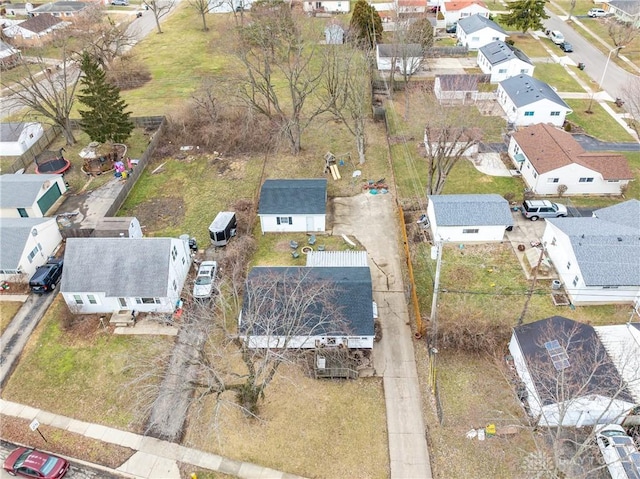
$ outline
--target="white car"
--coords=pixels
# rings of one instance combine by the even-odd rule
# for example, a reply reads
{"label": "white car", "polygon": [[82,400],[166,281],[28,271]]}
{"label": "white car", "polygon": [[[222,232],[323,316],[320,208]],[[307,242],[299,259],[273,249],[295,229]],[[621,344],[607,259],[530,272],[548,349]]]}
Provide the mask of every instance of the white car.
{"label": "white car", "polygon": [[563,44],[565,40],[562,33],[556,30],[549,32],[549,36],[553,43],[557,45]]}
{"label": "white car", "polygon": [[640,453],[637,449],[632,438],[628,436],[624,428],[616,424],[600,425],[595,427],[596,437],[596,441],[612,479],[634,479],[640,476]]}
{"label": "white car", "polygon": [[194,284],[193,291],[193,297],[196,299],[206,299],[210,298],[212,294],[217,273],[217,261],[203,261],[200,265]]}
{"label": "white car", "polygon": [[601,17],[606,17],[608,13],[604,10],[600,8],[593,8],[588,11],[588,16],[592,18]]}

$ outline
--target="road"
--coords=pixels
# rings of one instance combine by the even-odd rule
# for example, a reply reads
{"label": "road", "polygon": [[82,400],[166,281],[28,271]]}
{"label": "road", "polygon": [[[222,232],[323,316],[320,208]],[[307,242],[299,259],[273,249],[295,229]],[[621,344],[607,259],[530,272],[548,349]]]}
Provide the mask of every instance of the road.
{"label": "road", "polygon": [[[607,60],[607,55],[603,54],[600,50],[593,45],[551,11],[547,10],[546,11],[550,18],[545,21],[545,28],[552,30],[558,30],[562,33],[567,41],[572,44],[574,48],[574,52],[566,54],[577,64],[582,62],[586,66],[584,71],[589,75],[594,82],[592,86],[596,92],[598,90],[597,86],[601,79]],[[624,98],[623,90],[625,85],[630,84],[631,79],[635,76],[621,68],[613,62],[609,61],[602,87],[613,99],[619,97]],[[559,56],[565,54],[559,47],[555,47]],[[598,21],[596,20],[585,20],[585,23],[589,21]],[[607,37],[602,40],[608,41]]]}

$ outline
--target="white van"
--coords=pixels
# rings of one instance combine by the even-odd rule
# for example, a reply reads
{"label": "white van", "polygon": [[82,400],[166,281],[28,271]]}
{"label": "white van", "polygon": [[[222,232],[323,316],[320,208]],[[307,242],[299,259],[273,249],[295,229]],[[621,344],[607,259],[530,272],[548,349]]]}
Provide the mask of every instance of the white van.
{"label": "white van", "polygon": [[596,441],[612,479],[635,479],[640,477],[640,453],[637,449],[632,438],[628,436],[626,432],[622,426],[615,424],[608,424],[596,426]]}
{"label": "white van", "polygon": [[561,32],[554,30],[549,33],[550,38],[554,44],[559,45],[565,42],[564,36]]}

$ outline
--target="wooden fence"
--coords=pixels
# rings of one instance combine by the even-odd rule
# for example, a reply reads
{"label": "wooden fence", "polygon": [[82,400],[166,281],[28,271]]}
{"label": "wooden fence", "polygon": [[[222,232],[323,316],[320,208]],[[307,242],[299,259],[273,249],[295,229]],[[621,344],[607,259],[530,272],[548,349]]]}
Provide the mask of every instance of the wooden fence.
{"label": "wooden fence", "polygon": [[24,153],[8,168],[12,174],[22,169],[28,168],[38,155],[48,148],[61,133],[61,128],[57,126],[45,126],[42,137],[38,140]]}

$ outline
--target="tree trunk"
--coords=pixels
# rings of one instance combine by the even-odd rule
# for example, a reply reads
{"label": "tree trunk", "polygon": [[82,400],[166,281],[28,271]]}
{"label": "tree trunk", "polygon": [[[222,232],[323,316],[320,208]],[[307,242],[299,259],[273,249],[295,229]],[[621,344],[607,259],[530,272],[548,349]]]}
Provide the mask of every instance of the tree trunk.
{"label": "tree trunk", "polygon": [[161,28],[159,19],[157,14],[154,11],[154,16],[158,34],[162,34],[163,33]]}
{"label": "tree trunk", "polygon": [[203,31],[208,31],[208,29],[206,21],[206,13],[204,10],[201,14],[203,25]]}
{"label": "tree trunk", "polygon": [[356,120],[355,136],[357,149],[359,160],[359,164],[365,164],[365,153],[366,143],[364,121],[362,118]]}
{"label": "tree trunk", "polygon": [[72,127],[71,126],[70,121],[67,117],[66,119],[61,119],[58,124],[62,127],[62,132],[64,137],[66,141],[66,146],[70,146],[76,143],[76,140],[74,136]]}

